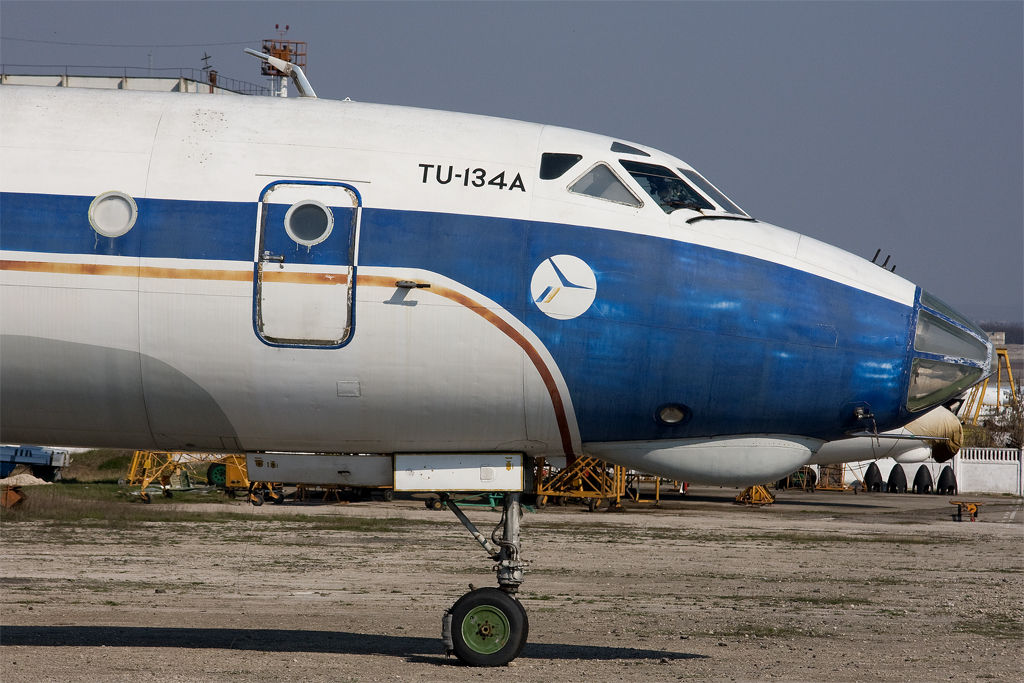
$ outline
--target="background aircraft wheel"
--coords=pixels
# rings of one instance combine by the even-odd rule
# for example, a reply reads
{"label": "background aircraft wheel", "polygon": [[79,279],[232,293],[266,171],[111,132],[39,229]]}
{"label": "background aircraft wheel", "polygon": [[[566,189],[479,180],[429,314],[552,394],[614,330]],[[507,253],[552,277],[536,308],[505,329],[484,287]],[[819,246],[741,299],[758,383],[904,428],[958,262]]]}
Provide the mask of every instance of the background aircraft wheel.
{"label": "background aircraft wheel", "polygon": [[521,653],[528,635],[528,623],[524,607],[508,594],[496,588],[480,588],[464,595],[452,606],[452,638],[455,655],[462,661],[472,666],[504,666]]}
{"label": "background aircraft wheel", "polygon": [[214,486],[223,487],[226,483],[226,465],[223,463],[214,463],[209,466],[206,475],[208,483]]}
{"label": "background aircraft wheel", "polygon": [[440,498],[432,497],[428,498],[425,504],[428,509],[435,510],[441,510],[443,506]]}

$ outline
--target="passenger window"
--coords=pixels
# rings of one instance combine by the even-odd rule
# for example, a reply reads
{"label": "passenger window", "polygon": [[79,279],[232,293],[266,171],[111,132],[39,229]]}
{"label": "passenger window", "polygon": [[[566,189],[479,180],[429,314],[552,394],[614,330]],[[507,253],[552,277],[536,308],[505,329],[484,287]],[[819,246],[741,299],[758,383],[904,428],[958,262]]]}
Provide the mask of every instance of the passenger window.
{"label": "passenger window", "polygon": [[619,160],[621,164],[639,184],[668,215],[679,208],[685,208],[699,211],[714,210],[714,206],[707,200],[667,168],[655,165],[625,160]]}
{"label": "passenger window", "polygon": [[571,192],[582,194],[634,207],[639,207],[643,204],[624,184],[607,165],[600,163],[592,168],[568,188]]}
{"label": "passenger window", "polygon": [[545,180],[551,180],[559,178],[574,166],[582,159],[581,155],[575,154],[553,153],[543,153],[540,168],[540,179]]}

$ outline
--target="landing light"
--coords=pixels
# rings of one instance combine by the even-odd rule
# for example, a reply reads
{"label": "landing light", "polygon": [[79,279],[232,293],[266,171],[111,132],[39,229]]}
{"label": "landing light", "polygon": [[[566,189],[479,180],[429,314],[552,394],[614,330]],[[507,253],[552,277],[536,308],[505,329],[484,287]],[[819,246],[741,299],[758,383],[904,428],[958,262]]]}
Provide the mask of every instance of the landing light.
{"label": "landing light", "polygon": [[657,415],[657,419],[664,424],[675,425],[681,423],[689,417],[690,413],[689,409],[685,406],[677,404],[667,404],[658,409]]}

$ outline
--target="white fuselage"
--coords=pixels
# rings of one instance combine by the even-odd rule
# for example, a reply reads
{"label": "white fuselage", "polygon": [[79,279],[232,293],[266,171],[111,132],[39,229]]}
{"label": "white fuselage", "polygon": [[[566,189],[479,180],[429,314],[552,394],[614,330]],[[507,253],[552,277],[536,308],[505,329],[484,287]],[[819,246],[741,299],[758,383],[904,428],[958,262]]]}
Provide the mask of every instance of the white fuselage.
{"label": "white fuselage", "polygon": [[[1,440],[66,445],[308,452],[521,452],[535,456],[594,452],[613,461],[689,479],[771,479],[803,465],[820,444],[858,427],[853,409],[868,404],[883,429],[912,420],[905,407],[919,291],[912,283],[837,248],[723,209],[663,211],[619,164],[627,160],[681,171],[686,163],[652,149],[612,153],[612,138],[503,119],[349,102],[3,87],[0,191],[4,192],[0,280]],[[571,190],[580,177],[606,164],[638,202],[613,201]],[[310,238],[288,216],[306,204],[328,209],[330,232]],[[578,154],[572,169],[554,180],[537,177],[542,153]],[[679,406],[685,420],[658,422],[665,406]],[[117,234],[124,210],[132,215],[130,228]]]}

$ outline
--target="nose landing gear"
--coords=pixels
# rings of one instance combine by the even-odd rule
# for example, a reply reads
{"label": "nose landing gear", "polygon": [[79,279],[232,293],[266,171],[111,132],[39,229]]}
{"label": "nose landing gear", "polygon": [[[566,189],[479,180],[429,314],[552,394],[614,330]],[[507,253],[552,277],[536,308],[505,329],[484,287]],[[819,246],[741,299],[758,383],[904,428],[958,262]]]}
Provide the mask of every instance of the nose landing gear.
{"label": "nose landing gear", "polygon": [[499,587],[474,589],[459,598],[445,614],[442,621],[442,638],[448,654],[454,654],[463,662],[472,666],[502,666],[519,656],[527,640],[529,624],[525,609],[515,596],[524,578],[525,563],[520,559],[520,525],[521,517],[520,492],[505,494],[501,520],[487,540],[446,493],[440,497],[456,515],[494,561]]}

